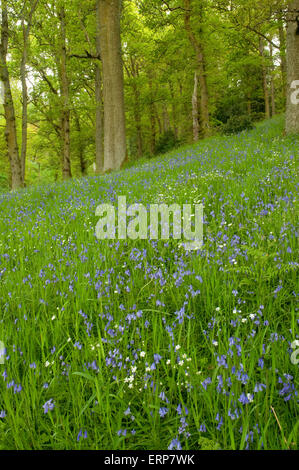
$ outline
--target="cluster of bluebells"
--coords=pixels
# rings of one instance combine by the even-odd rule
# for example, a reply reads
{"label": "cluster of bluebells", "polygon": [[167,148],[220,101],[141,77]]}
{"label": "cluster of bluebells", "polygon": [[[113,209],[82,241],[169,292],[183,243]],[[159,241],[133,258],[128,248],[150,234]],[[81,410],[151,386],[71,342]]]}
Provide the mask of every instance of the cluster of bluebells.
{"label": "cluster of bluebells", "polygon": [[86,430],[84,431],[83,432],[81,428],[77,436],[77,442],[78,442],[82,439],[87,439],[88,435],[87,436],[87,432]]}
{"label": "cluster of bluebells", "polygon": [[[280,348],[287,354],[286,342],[284,337],[276,332],[271,331],[271,324],[264,317],[264,307],[262,304],[256,312],[246,316],[242,315],[240,310],[235,309],[235,317],[226,328],[227,339],[223,337],[224,320],[221,316],[213,317],[204,333],[206,337],[214,347],[214,362],[219,372],[215,377],[208,376],[201,381],[202,390],[210,395],[218,394],[223,397],[223,408],[226,403],[230,403],[226,416],[232,421],[242,420],[242,416],[248,413],[248,406],[256,407],[258,402],[263,402],[267,389],[272,387],[268,382],[269,370],[273,375],[271,356],[273,352],[271,348],[273,343],[280,343]],[[275,369],[277,385],[281,384],[281,388],[276,387],[276,397],[283,397],[285,402],[292,400],[299,404],[298,395],[294,382],[294,377],[286,373],[280,375],[279,370]],[[262,331],[264,342],[261,346],[262,353],[260,357],[252,356],[251,352],[253,348],[254,339],[258,331]],[[216,429],[220,431],[223,425],[223,415],[217,411],[215,418]],[[254,434],[251,430],[246,436],[246,449],[253,442]],[[259,426],[255,423],[255,432],[257,439],[259,434]],[[239,336],[233,336],[234,331],[238,331]],[[228,336],[227,331],[231,331],[232,336]],[[221,353],[219,346],[221,337]],[[220,407],[221,401],[217,400]],[[223,351],[225,344],[227,349]],[[266,361],[268,367],[264,366]],[[255,380],[259,377],[260,381]]]}
{"label": "cluster of bluebells", "polygon": [[49,399],[49,400],[45,402],[43,406],[44,412],[44,414],[47,414],[48,412],[53,410],[55,406],[55,401],[54,403],[53,399]]}
{"label": "cluster of bluebells", "polygon": [[[260,259],[266,279],[270,279],[265,296],[278,310],[285,297],[290,301],[296,298],[296,292],[289,292],[288,275],[299,266],[295,259],[293,244],[297,230],[291,218],[295,207],[294,172],[294,158],[284,146],[276,164],[268,162],[268,149],[262,146],[248,154],[246,138],[227,141],[226,152],[209,144],[199,153],[195,150],[181,150],[170,158],[161,159],[133,169],[123,174],[108,175],[99,182],[96,177],[40,188],[36,197],[26,189],[23,195],[10,194],[0,195],[0,208],[4,208],[1,226],[0,281],[4,294],[0,294],[4,314],[11,319],[12,336],[17,339],[11,349],[12,361],[6,351],[7,368],[3,371],[3,391],[14,404],[21,400],[27,377],[34,377],[36,384],[42,374],[43,409],[45,416],[56,408],[63,412],[63,407],[52,399],[44,401],[56,386],[68,396],[70,371],[79,371],[98,380],[100,374],[118,390],[121,385],[125,400],[154,400],[157,407],[150,414],[166,428],[175,421],[168,449],[180,450],[193,433],[216,433],[220,438],[227,421],[244,433],[240,423],[246,413],[262,401],[272,386],[267,377],[276,378],[275,398],[286,407],[298,402],[295,373],[290,373],[277,363],[278,370],[272,370],[271,353],[290,354],[288,347],[294,331],[288,337],[277,330],[268,318],[267,305],[253,308],[257,294],[252,285],[247,290],[233,280],[243,277],[245,281],[258,272]],[[201,202],[204,207],[204,246],[195,253],[186,252],[175,240],[146,242],[110,241],[106,245],[95,239],[93,213],[100,202],[115,203],[122,190],[134,202],[149,202],[149,195],[158,202],[173,202],[174,193],[182,202]],[[225,289],[227,278],[232,278],[227,303],[213,311],[205,307],[222,301],[222,290],[211,293],[208,280],[218,276]],[[135,436],[138,421],[128,406],[124,412],[124,421],[115,434],[120,437]],[[37,340],[32,358],[25,348],[24,335],[28,330],[39,338],[41,331],[48,337],[43,350]],[[190,404],[199,396],[202,401],[200,423],[194,423]],[[261,433],[255,422],[246,433],[245,439],[248,449]],[[244,168],[255,177],[256,192],[252,191],[242,174]],[[212,417],[207,416],[206,407],[209,400],[216,404]],[[202,327],[206,347],[196,346]],[[21,289],[23,299],[39,299],[29,307],[25,300],[17,301]],[[79,429],[77,442],[87,438],[87,430]],[[201,354],[206,361],[196,375],[194,362],[201,364]],[[260,352],[251,362],[252,350]],[[6,411],[1,410],[0,419],[6,418]],[[186,404],[178,403],[183,395]],[[54,207],[47,205],[55,199]],[[15,251],[16,242],[21,251]]]}

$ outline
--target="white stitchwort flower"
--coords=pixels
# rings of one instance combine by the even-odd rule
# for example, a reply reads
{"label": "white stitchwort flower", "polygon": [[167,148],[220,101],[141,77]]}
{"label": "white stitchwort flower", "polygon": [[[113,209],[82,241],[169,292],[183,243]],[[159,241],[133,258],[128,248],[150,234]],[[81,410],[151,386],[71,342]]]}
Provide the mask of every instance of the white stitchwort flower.
{"label": "white stitchwort flower", "polygon": [[247,397],[249,401],[249,402],[253,402],[253,400],[254,396],[252,394],[248,393],[247,396]]}

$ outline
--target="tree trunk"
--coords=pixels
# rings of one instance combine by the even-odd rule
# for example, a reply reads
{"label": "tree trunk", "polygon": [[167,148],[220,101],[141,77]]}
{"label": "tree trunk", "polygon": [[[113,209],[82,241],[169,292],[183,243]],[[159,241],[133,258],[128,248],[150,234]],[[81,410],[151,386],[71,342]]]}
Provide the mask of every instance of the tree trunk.
{"label": "tree trunk", "polygon": [[182,104],[182,109],[181,111],[184,118],[182,126],[182,132],[183,134],[188,133],[188,135],[193,133],[193,123],[190,124],[190,117],[189,119],[190,113],[190,107],[187,100],[184,97],[183,89],[184,89],[182,82],[179,79],[178,83],[179,87],[180,101]]}
{"label": "tree trunk", "polygon": [[171,81],[169,81],[170,95],[171,93],[172,103],[172,110],[173,128],[175,137],[176,137],[177,140],[179,136],[179,132],[177,118],[177,114],[176,97],[173,85]]}
{"label": "tree trunk", "polygon": [[104,111],[104,165],[103,170],[106,172],[112,170],[119,170],[126,159],[126,143],[125,120],[124,95],[124,86],[123,69],[121,49],[120,22],[121,8],[121,0],[99,0],[99,11],[101,54],[103,70],[103,89]]}
{"label": "tree trunk", "polygon": [[6,124],[5,130],[5,134],[10,165],[11,173],[11,189],[14,190],[23,187],[24,183],[22,176],[22,171],[17,138],[16,121],[14,105],[11,91],[10,80],[7,64],[7,56],[9,35],[8,24],[7,0],[2,0],[2,16],[1,33],[0,56],[0,74],[4,89],[4,112]]}
{"label": "tree trunk", "polygon": [[87,170],[88,166],[84,153],[85,148],[83,138],[81,134],[81,128],[79,115],[75,111],[75,123],[77,134],[77,146],[78,157],[80,164],[80,168],[82,176],[86,176],[87,174]]}
{"label": "tree trunk", "polygon": [[95,89],[96,111],[96,134],[95,138],[96,150],[96,173],[99,174],[103,172],[104,158],[103,132],[103,106],[102,85],[102,81],[100,64],[97,63],[95,71]]}
{"label": "tree trunk", "polygon": [[264,49],[264,45],[263,38],[259,37],[259,49],[260,55],[262,59],[262,80],[264,97],[265,107],[265,115],[266,119],[270,119],[270,112],[269,95],[267,77],[267,67],[265,61]]}
{"label": "tree trunk", "polygon": [[23,50],[20,71],[22,87],[22,134],[21,157],[21,164],[22,178],[25,182],[25,168],[26,164],[27,142],[27,137],[28,115],[28,110],[27,112],[28,104],[28,95],[26,77],[26,69],[28,40],[23,17],[22,21],[23,35]]}
{"label": "tree trunk", "polygon": [[154,98],[153,87],[152,76],[150,72],[148,75],[149,86],[150,92],[150,123],[151,129],[150,146],[150,150],[152,155],[154,155],[156,146],[156,128],[155,109]]}
{"label": "tree trunk", "polygon": [[135,103],[134,108],[135,106],[135,120],[136,124],[137,142],[137,153],[139,158],[142,157],[143,153],[143,148],[142,127],[141,122],[140,101],[140,94],[137,83],[134,83],[133,88]]}
{"label": "tree trunk", "polygon": [[70,150],[70,117],[69,94],[69,82],[67,72],[67,64],[66,41],[66,33],[65,12],[64,7],[61,7],[60,12],[61,40],[61,57],[60,80],[61,96],[63,101],[62,104],[62,114],[61,119],[62,137],[63,159],[63,178],[64,180],[68,179],[72,177],[71,167]]}
{"label": "tree trunk", "polygon": [[247,94],[247,112],[248,116],[251,116],[252,112],[252,103],[251,94],[250,90]]}
{"label": "tree trunk", "polygon": [[159,135],[162,135],[163,133],[163,129],[162,124],[159,113],[157,106],[154,103],[155,114],[156,120],[158,124],[159,131]]}
{"label": "tree trunk", "polygon": [[285,30],[283,24],[282,14],[281,16],[280,14],[279,34],[280,54],[281,70],[283,89],[284,95],[286,98],[286,89],[287,74],[286,53],[286,47]]}
{"label": "tree trunk", "polygon": [[163,103],[162,107],[163,123],[163,132],[166,133],[170,130],[170,120],[168,111],[167,106],[167,104],[164,100]]}
{"label": "tree trunk", "polygon": [[276,112],[275,93],[275,84],[274,79],[275,75],[275,69],[273,55],[273,48],[271,43],[270,45],[270,49],[271,65],[271,115],[272,117],[275,116]]}
{"label": "tree trunk", "polygon": [[197,74],[195,71],[194,80],[194,87],[192,99],[192,108],[193,128],[193,138],[196,143],[199,139],[199,130],[198,109],[198,79]]}
{"label": "tree trunk", "polygon": [[199,64],[199,70],[200,94],[201,100],[200,98],[201,120],[201,125],[203,133],[203,138],[209,137],[211,133],[210,125],[209,106],[209,98],[207,82],[206,71],[205,61],[203,51],[200,55],[198,60]]}
{"label": "tree trunk", "polygon": [[[96,134],[95,138],[96,150],[96,173],[99,174],[103,172],[104,158],[103,126],[103,107],[102,84],[102,79],[101,66],[98,60],[95,67],[95,89],[96,111]],[[100,9],[100,0],[97,0],[96,7],[96,23],[97,27],[96,38],[96,53],[99,58],[101,53],[100,38],[100,19],[99,15]]]}
{"label": "tree trunk", "polygon": [[33,16],[40,0],[36,0],[33,2],[28,18],[26,26],[25,21],[26,19],[23,12],[21,21],[23,34],[23,46],[21,62],[20,71],[21,80],[22,88],[22,134],[21,157],[21,162],[22,178],[25,182],[25,171],[26,165],[27,145],[28,121],[28,99],[27,78],[27,74],[26,67],[28,55],[28,48],[29,36],[31,28]]}
{"label": "tree trunk", "polygon": [[275,94],[275,87],[274,78],[272,75],[271,82],[271,115],[272,117],[276,115],[276,111]]}
{"label": "tree trunk", "polygon": [[132,85],[134,97],[134,116],[136,125],[137,147],[137,154],[139,158],[143,156],[143,142],[142,133],[141,116],[140,93],[138,82],[139,74],[139,68],[138,63],[132,56],[130,59],[130,71],[128,68],[128,72],[132,79]]}
{"label": "tree trunk", "polygon": [[286,134],[299,134],[299,25],[296,20],[299,15],[299,0],[289,2],[289,9],[287,17],[287,96],[286,125]]}
{"label": "tree trunk", "polygon": [[191,24],[191,0],[184,0],[185,14],[185,28],[188,34],[189,39],[195,51],[198,65],[199,76],[200,90],[200,99],[201,121],[202,130],[204,138],[207,137],[211,134],[210,124],[209,105],[209,94],[208,89],[206,68],[205,57],[203,46],[201,40],[197,39],[192,29]]}

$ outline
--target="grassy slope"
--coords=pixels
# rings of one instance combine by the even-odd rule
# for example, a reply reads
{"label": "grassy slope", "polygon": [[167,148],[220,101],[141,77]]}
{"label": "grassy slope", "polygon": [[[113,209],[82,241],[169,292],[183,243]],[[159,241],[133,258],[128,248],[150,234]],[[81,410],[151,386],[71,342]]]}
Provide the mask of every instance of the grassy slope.
{"label": "grassy slope", "polygon": [[[220,447],[224,449],[296,448],[298,428],[298,366],[292,364],[290,343],[298,336],[298,322],[295,309],[296,273],[296,184],[295,161],[298,156],[298,141],[294,138],[283,138],[281,117],[259,125],[256,130],[233,137],[210,139],[191,147],[185,147],[158,159],[106,177],[92,178],[0,195],[0,307],[1,311],[0,336],[7,349],[5,364],[0,366],[0,448],[37,449],[167,449],[169,445],[191,449]],[[126,195],[128,203],[172,203],[203,202],[205,211],[204,248],[199,252],[186,252],[177,241],[97,241],[94,235],[96,206],[102,202],[116,203],[118,195]]]}

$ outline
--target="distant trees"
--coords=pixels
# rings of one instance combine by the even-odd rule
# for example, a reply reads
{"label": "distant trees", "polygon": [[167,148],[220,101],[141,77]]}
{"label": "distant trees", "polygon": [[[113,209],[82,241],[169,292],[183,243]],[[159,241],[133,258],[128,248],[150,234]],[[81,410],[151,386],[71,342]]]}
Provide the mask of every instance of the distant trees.
{"label": "distant trees", "polygon": [[2,0],[0,72],[4,90],[4,106],[0,108],[0,183],[10,180],[10,187],[16,189],[37,180],[46,181],[89,174],[94,167],[97,174],[120,169],[128,157],[132,160],[162,152],[180,143],[196,141],[219,131],[232,132],[252,126],[253,122],[283,112],[287,101],[286,132],[298,132],[298,49],[297,20],[298,0],[234,0],[94,0]]}

